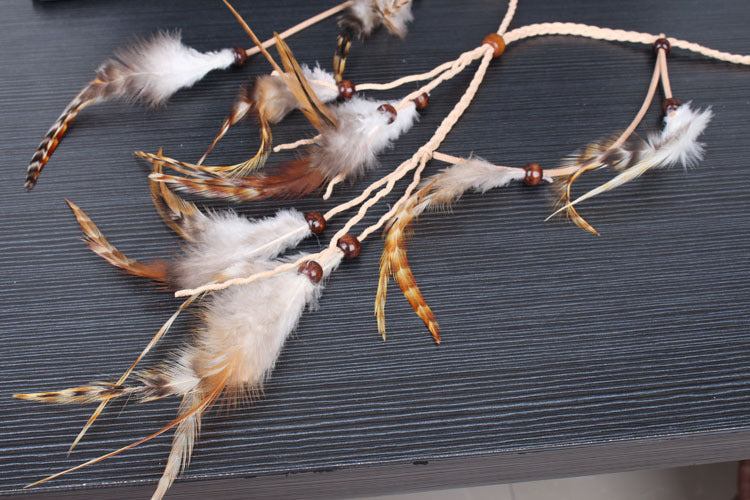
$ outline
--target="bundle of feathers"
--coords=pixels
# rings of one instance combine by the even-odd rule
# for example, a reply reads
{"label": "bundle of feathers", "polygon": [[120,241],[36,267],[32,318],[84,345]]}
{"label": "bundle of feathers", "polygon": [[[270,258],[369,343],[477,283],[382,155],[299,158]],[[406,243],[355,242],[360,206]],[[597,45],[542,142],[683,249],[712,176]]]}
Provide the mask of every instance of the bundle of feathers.
{"label": "bundle of feathers", "polygon": [[[321,90],[320,97],[313,86],[315,81],[326,81],[331,77],[321,70],[305,71],[299,64],[287,44],[276,35],[276,44],[283,66],[283,71],[266,50],[261,50],[276,70],[276,76],[287,86],[285,91],[274,79],[263,79],[253,98],[253,105],[244,105],[242,109],[256,109],[260,120],[279,119],[296,107],[320,133],[317,142],[306,149],[302,157],[283,163],[268,171],[253,176],[235,177],[220,175],[215,178],[174,176],[156,172],[151,174],[151,180],[172,184],[177,189],[209,198],[219,198],[234,201],[247,201],[273,198],[278,199],[296,198],[320,189],[329,181],[356,179],[367,168],[377,164],[377,155],[390,146],[402,134],[409,130],[418,118],[416,104],[413,100],[403,105],[398,101],[376,101],[357,96],[336,106],[329,107],[322,101],[332,95]],[[139,153],[140,156],[154,163],[161,163],[182,173],[200,172],[200,167],[161,156]],[[255,42],[260,44],[249,26],[244,26]]]}
{"label": "bundle of feathers", "polygon": [[[151,174],[151,179],[173,185],[176,189],[209,198],[219,198],[234,201],[247,201],[273,198],[278,199],[296,198],[321,189],[326,183],[337,177],[347,180],[356,179],[368,168],[377,165],[377,155],[392,145],[394,140],[410,129],[419,117],[415,104],[411,101],[394,116],[383,105],[395,108],[397,101],[376,101],[356,96],[350,100],[329,109],[330,120],[319,120],[320,137],[316,144],[309,146],[302,157],[281,164],[253,176],[228,178],[185,177],[158,173]],[[168,158],[145,155],[150,161],[163,161],[165,165],[183,171],[187,164]]]}
{"label": "bundle of feathers", "polygon": [[[180,350],[174,360],[137,374],[137,384],[127,385],[122,377],[116,384],[95,383],[60,391],[15,395],[22,399],[54,403],[80,403],[101,402],[100,407],[82,432],[90,425],[108,401],[125,396],[147,401],[174,395],[183,397],[176,419],[157,432],[137,442],[40,482],[97,462],[159,435],[171,428],[175,428],[172,448],[162,477],[153,498],[160,499],[189,460],[200,425],[201,417],[223,394],[232,401],[256,394],[272,370],[285,341],[295,327],[306,306],[313,307],[322,290],[320,278],[325,277],[339,264],[342,254],[337,252],[319,261],[323,275],[312,279],[305,273],[292,270],[244,285],[229,288],[214,294],[204,301],[194,339]],[[170,262],[141,263],[127,257],[109,243],[96,226],[80,208],[69,202],[90,248],[109,262],[125,272],[154,280],[172,287],[187,288],[275,269],[279,264],[298,260],[301,256],[282,258],[277,257],[312,233],[303,214],[294,210],[282,210],[272,217],[251,221],[230,212],[204,214],[159,185],[152,187],[159,213],[188,240],[180,255]]]}

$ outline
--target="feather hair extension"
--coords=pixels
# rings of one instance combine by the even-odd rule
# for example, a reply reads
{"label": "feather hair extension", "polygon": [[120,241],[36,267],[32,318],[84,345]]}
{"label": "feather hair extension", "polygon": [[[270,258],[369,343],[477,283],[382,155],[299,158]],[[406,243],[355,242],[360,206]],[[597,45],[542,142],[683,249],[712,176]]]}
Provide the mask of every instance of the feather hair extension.
{"label": "feather hair extension", "polygon": [[337,40],[337,44],[333,64],[336,81],[341,81],[352,41],[364,37],[369,37],[371,33],[381,25],[385,25],[390,32],[402,38],[406,35],[407,25],[413,18],[411,10],[411,0],[355,0],[340,17],[338,22],[340,30]]}
{"label": "feather hair extension", "polygon": [[[224,394],[234,400],[239,396],[258,392],[271,371],[286,339],[294,329],[306,306],[313,306],[323,287],[303,273],[289,271],[253,283],[220,291],[205,302],[201,313],[201,327],[197,329],[195,339],[181,350],[175,360],[139,373],[137,385],[111,384],[99,382],[60,391],[14,395],[20,399],[56,403],[105,402],[125,396],[133,396],[145,401],[176,395],[183,397],[176,419],[152,435],[81,465],[41,480],[37,484],[107,458],[155,437],[174,426],[175,430],[171,452],[153,499],[160,499],[189,460],[199,429],[202,415]],[[231,212],[206,215],[196,240],[187,244],[181,256],[168,268],[171,281],[181,288],[203,284],[208,280],[234,278],[272,269],[280,264],[297,260],[300,256],[280,260],[275,257],[311,233],[302,213],[287,209],[264,219],[251,222]],[[319,260],[325,278],[341,262],[342,252],[334,252]]]}
{"label": "feather hair extension", "polygon": [[481,194],[491,189],[505,186],[515,180],[523,180],[525,172],[521,169],[498,167],[478,158],[470,158],[447,168],[423,181],[419,190],[406,200],[404,204],[392,218],[386,231],[384,250],[381,257],[381,265],[379,285],[375,303],[375,312],[380,333],[385,339],[385,305],[388,277],[392,275],[412,307],[431,332],[436,342],[440,343],[439,325],[433,312],[426,302],[416,282],[408,262],[406,244],[416,218],[426,210],[445,208],[453,204],[467,191],[472,190]]}
{"label": "feather hair extension", "polygon": [[28,167],[25,185],[27,189],[33,188],[42,170],[64,135],[70,123],[84,107],[95,103],[120,98],[141,101],[150,106],[162,105],[180,88],[191,86],[212,70],[226,68],[235,63],[236,52],[233,48],[203,53],[182,44],[180,31],[158,33],[147,40],[140,40],[115,52],[115,57],[104,62],[96,71],[97,76],[71,101],[49,130],[35,152]]}
{"label": "feather hair extension", "polygon": [[703,145],[697,140],[708,124],[712,116],[712,112],[710,108],[700,111],[691,109],[690,103],[685,103],[669,114],[664,117],[664,126],[661,132],[653,134],[643,144],[638,154],[631,155],[626,162],[622,161],[614,164],[615,168],[622,172],[609,181],[557,209],[550,217],[564,210],[571,210],[577,204],[585,200],[618,187],[642,175],[653,168],[662,168],[680,164],[685,168],[695,165],[703,156]]}
{"label": "feather hair extension", "polygon": [[[296,198],[318,190],[328,181],[339,175],[346,179],[354,179],[361,175],[365,169],[377,165],[377,154],[392,146],[394,140],[410,129],[419,116],[413,101],[409,103],[397,113],[394,121],[389,123],[393,116],[381,110],[384,104],[395,105],[397,101],[387,102],[370,100],[359,97],[355,97],[341,105],[331,108],[336,124],[326,126],[322,129],[318,143],[306,148],[306,156],[279,165],[266,172],[247,177],[209,179],[152,173],[151,179],[172,184],[179,190],[210,198],[220,198],[235,201],[247,201],[274,198]],[[168,166],[174,165],[178,171],[184,164],[168,158],[142,155],[150,161],[162,161]]]}

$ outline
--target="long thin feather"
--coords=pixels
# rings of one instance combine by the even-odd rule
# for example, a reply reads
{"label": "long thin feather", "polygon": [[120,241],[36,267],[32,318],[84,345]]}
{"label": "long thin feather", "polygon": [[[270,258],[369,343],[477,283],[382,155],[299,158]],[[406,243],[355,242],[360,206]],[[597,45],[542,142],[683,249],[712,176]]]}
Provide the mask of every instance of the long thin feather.
{"label": "long thin feather", "polygon": [[[149,185],[152,201],[155,207],[165,224],[187,241],[192,241],[205,222],[206,218],[194,204],[186,201],[173,193],[165,183],[157,182],[150,179]],[[153,164],[152,173],[162,174],[163,161],[155,161]],[[159,149],[157,157],[161,156],[163,150]]]}
{"label": "long thin feather", "polygon": [[98,228],[88,216],[77,205],[70,201],[66,200],[73,212],[84,236],[84,240],[91,250],[114,266],[129,274],[151,279],[158,282],[166,283],[168,279],[167,267],[165,262],[157,261],[149,264],[145,264],[129,258],[112,245],[104,236]]}
{"label": "long thin feather", "polygon": [[49,130],[35,152],[27,169],[25,188],[31,189],[74,118],[85,107],[94,103],[121,98],[141,101],[152,106],[162,105],[180,88],[191,86],[211,70],[228,68],[234,61],[234,51],[230,49],[202,53],[181,43],[181,33],[177,32],[161,32],[146,40],[139,40],[128,46],[115,52],[115,57],[104,62],[96,71],[97,75],[68,105]]}
{"label": "long thin feather", "polygon": [[336,127],[337,120],[328,108],[318,97],[311,87],[302,69],[297,61],[288,45],[276,34],[274,34],[277,49],[286,73],[283,78],[294,96],[299,103],[299,107],[302,112],[316,129],[321,130],[325,127]]}

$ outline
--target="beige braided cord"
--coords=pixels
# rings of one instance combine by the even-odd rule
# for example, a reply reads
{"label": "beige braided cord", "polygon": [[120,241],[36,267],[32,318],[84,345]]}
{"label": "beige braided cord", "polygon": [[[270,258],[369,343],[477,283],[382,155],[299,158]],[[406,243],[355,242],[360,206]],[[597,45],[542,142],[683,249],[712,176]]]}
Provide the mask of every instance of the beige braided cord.
{"label": "beige braided cord", "polygon": [[[513,30],[503,36],[507,45],[524,39],[539,36],[559,35],[570,36],[578,36],[605,41],[651,44],[660,37],[652,34],[639,32],[599,27],[576,23],[551,22],[527,25]],[[679,48],[700,54],[710,58],[735,64],[750,65],[750,55],[734,54],[713,49],[695,43],[673,38],[667,38],[673,48]]]}

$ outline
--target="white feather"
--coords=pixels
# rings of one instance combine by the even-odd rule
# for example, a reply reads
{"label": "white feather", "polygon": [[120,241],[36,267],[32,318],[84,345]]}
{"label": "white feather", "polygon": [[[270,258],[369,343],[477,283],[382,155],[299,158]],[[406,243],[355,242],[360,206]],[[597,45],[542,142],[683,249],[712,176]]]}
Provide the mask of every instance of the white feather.
{"label": "white feather", "polygon": [[337,127],[323,131],[319,142],[320,147],[312,150],[311,160],[313,167],[319,168],[329,179],[341,174],[348,178],[360,175],[363,169],[377,165],[377,155],[391,146],[394,140],[410,129],[419,116],[414,103],[410,102],[405,108],[399,110],[394,121],[388,124],[389,115],[377,110],[383,104],[398,105],[399,101],[375,101],[356,96],[350,100],[332,109],[338,122]]}
{"label": "white feather", "polygon": [[[227,385],[237,388],[257,388],[270,373],[286,339],[294,330],[306,306],[314,307],[323,287],[322,283],[313,283],[306,275],[291,270],[245,285],[231,287],[216,293],[212,300],[204,306],[202,327],[193,345],[187,351],[187,362],[181,363],[203,377],[220,367],[219,363],[229,355],[239,356]],[[320,261],[325,278],[337,267],[343,256],[337,252],[325,261]],[[284,260],[267,260],[256,262],[256,271],[270,270],[282,263],[296,261],[300,255]],[[190,378],[186,374],[181,378]]]}
{"label": "white feather", "polygon": [[[313,90],[320,100],[324,103],[332,102],[338,98],[338,89],[333,74],[324,70],[317,64],[311,69],[305,65],[302,66],[303,73],[305,77],[310,83]],[[325,84],[320,84],[316,82],[322,82]]]}
{"label": "white feather", "polygon": [[704,150],[703,144],[697,141],[698,137],[702,134],[711,119],[713,114],[710,108],[703,110],[692,110],[689,102],[679,106],[675,111],[664,117],[664,127],[660,134],[653,134],[649,137],[648,144],[650,152],[654,153],[661,149],[664,157],[663,163],[659,166],[673,166],[679,164],[686,168],[694,166],[702,159]]}
{"label": "white feather", "polygon": [[128,97],[142,100],[151,105],[163,104],[173,94],[181,88],[191,86],[206,75],[211,70],[228,68],[234,61],[233,49],[227,49],[202,53],[182,43],[180,31],[174,32],[160,32],[148,40],[138,42],[126,48],[116,51],[115,56],[120,60],[107,60],[96,72],[105,77],[112,86],[113,97]]}
{"label": "white feather", "polygon": [[225,279],[248,276],[263,269],[261,263],[296,245],[312,233],[302,213],[292,209],[279,211],[275,216],[257,220],[249,220],[230,211],[210,214],[203,220],[195,241],[186,247],[182,256],[178,258],[171,271],[179,288],[193,288],[218,279]]}

